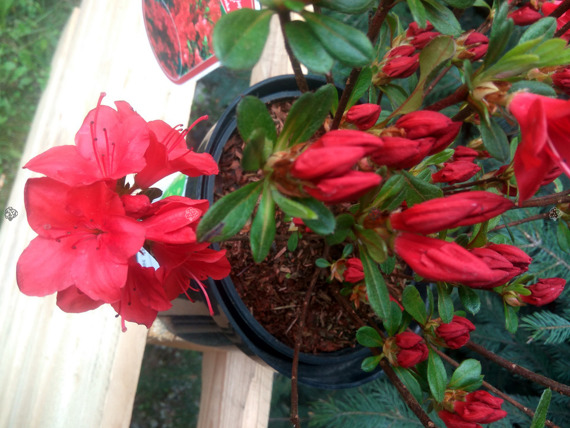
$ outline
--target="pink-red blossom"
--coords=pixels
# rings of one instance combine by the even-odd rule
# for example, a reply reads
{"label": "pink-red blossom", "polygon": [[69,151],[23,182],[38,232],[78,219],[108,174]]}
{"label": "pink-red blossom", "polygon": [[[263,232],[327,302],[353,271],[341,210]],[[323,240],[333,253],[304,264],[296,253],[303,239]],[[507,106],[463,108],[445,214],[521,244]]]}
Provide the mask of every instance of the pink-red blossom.
{"label": "pink-red blossom", "polygon": [[441,323],[435,330],[436,336],[443,341],[448,348],[457,349],[465,345],[470,340],[470,332],[474,331],[475,327],[472,322],[465,318],[460,316],[454,315],[452,321],[449,323]]}
{"label": "pink-red blossom", "polygon": [[443,168],[442,168],[437,172],[432,174],[432,181],[435,183],[445,183],[452,184],[464,182],[470,179],[478,173],[482,169],[471,161],[460,160],[452,162],[445,163]]}
{"label": "pink-red blossom", "polygon": [[525,296],[521,295],[521,300],[528,304],[536,306],[542,306],[552,302],[558,298],[564,289],[567,281],[561,278],[546,278],[544,279],[539,279],[538,282],[527,287],[531,294],[530,296]]}
{"label": "pink-red blossom", "polygon": [[461,122],[455,122],[441,113],[427,110],[421,110],[405,114],[396,121],[394,126],[404,131],[404,137],[413,140],[418,139],[429,138],[433,139],[432,146],[427,155],[431,155],[439,152],[446,148],[457,136],[463,123]]}
{"label": "pink-red blossom", "polygon": [[365,130],[370,128],[375,125],[380,115],[381,111],[381,107],[376,104],[366,103],[353,106],[348,111],[346,115],[346,121],[356,126],[360,130]]}

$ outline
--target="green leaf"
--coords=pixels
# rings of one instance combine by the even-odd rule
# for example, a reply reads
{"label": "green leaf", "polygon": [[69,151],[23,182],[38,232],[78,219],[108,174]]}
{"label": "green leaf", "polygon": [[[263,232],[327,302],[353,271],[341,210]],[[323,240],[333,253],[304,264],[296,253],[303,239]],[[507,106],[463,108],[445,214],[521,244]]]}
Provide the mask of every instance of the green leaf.
{"label": "green leaf", "polygon": [[472,391],[478,389],[482,384],[481,367],[481,363],[474,359],[466,359],[455,370],[447,387],[450,389],[456,389],[468,391]]}
{"label": "green leaf", "polygon": [[239,9],[221,17],[214,28],[213,41],[213,47],[216,56],[224,66],[235,69],[245,69],[250,68],[257,62],[261,55],[269,33],[269,23],[274,11],[268,10]]}
{"label": "green leaf", "polygon": [[370,229],[365,229],[361,227],[356,227],[356,233],[357,237],[367,249],[368,252],[374,261],[378,263],[382,263],[386,260],[388,252],[387,244],[374,230]]}
{"label": "green leaf", "polygon": [[566,40],[555,38],[546,41],[539,45],[533,52],[535,55],[539,56],[540,59],[536,67],[548,67],[562,65],[568,65],[570,62],[570,50],[566,46]]}
{"label": "green leaf", "polygon": [[296,231],[289,236],[287,244],[287,249],[292,252],[296,250],[298,245],[299,239],[299,233],[300,232]]}
{"label": "green leaf", "polygon": [[532,420],[530,428],[540,428],[544,427],[548,410],[552,396],[552,392],[549,388],[544,390]]}
{"label": "green leaf", "polygon": [[242,169],[246,171],[256,171],[262,168],[267,158],[266,153],[271,151],[273,146],[272,142],[266,138],[264,129],[258,128],[252,132],[246,142],[241,162]]}
{"label": "green leaf", "polygon": [[370,372],[374,370],[378,365],[380,361],[381,357],[382,356],[370,356],[366,358],[365,358],[362,363],[361,365],[361,369],[366,372]]}
{"label": "green leaf", "polygon": [[239,132],[243,140],[246,141],[250,139],[253,132],[259,128],[263,129],[265,137],[272,141],[276,140],[277,134],[274,122],[265,103],[262,102],[259,98],[252,96],[245,96],[239,103],[236,110],[237,118],[237,124]]}
{"label": "green leaf", "polygon": [[513,20],[507,17],[509,9],[509,3],[503,1],[496,10],[495,17],[494,17],[489,38],[488,50],[484,58],[484,66],[486,67],[493,64],[502,54],[509,41],[509,40],[514,28]]}
{"label": "green leaf", "polygon": [[355,28],[328,16],[316,14],[305,11],[302,15],[313,32],[320,40],[322,44],[332,57],[346,65],[356,67],[362,67],[370,64],[374,56],[374,49],[371,43],[365,34]]}
{"label": "green leaf", "polygon": [[487,151],[496,159],[504,163],[508,163],[510,155],[510,151],[508,139],[503,129],[491,118],[488,124],[485,120],[482,120],[479,128],[484,145]]}
{"label": "green leaf", "polygon": [[442,360],[431,348],[429,351],[427,374],[428,383],[431,393],[435,400],[439,403],[443,402],[447,383],[447,375]]}
{"label": "green leaf", "polygon": [[361,345],[367,347],[371,348],[378,347],[383,347],[383,341],[381,337],[377,331],[373,328],[369,326],[363,326],[357,330],[356,335],[357,342]]}
{"label": "green leaf", "polygon": [[402,170],[401,172],[405,178],[406,188],[406,195],[405,199],[409,207],[428,200],[436,198],[443,197],[443,193],[440,188],[430,183],[428,183],[413,175],[406,171]]}
{"label": "green leaf", "polygon": [[388,319],[384,320],[384,326],[389,336],[393,336],[397,334],[399,330],[402,319],[402,312],[398,304],[393,301],[389,301],[390,309],[390,315]]}
{"label": "green leaf", "polygon": [[315,260],[315,265],[320,268],[327,268],[331,266],[330,262],[323,258],[317,258],[319,259]]}
{"label": "green leaf", "polygon": [[549,39],[553,37],[557,27],[556,19],[552,17],[543,17],[528,27],[522,35],[518,43],[519,44],[523,43],[530,40],[539,38],[544,39]]}
{"label": "green leaf", "polygon": [[316,233],[322,235],[328,235],[334,232],[336,225],[335,217],[331,211],[321,202],[312,198],[300,199],[304,205],[318,215],[316,219],[303,219],[306,226]]}
{"label": "green leaf", "polygon": [[516,333],[518,326],[518,318],[516,310],[511,306],[504,303],[505,323],[505,328],[511,333]]}
{"label": "green leaf", "polygon": [[380,268],[383,273],[387,275],[390,275],[394,270],[396,263],[396,258],[393,256],[387,258],[384,262],[380,263]]}
{"label": "green leaf", "polygon": [[285,24],[285,29],[286,35],[294,55],[301,63],[314,72],[325,74],[331,70],[334,62],[332,58],[324,47],[305,22],[301,21],[292,21]]}
{"label": "green leaf", "polygon": [[400,86],[391,83],[380,86],[379,88],[388,98],[393,109],[395,110],[403,104],[404,104],[408,97],[408,93]]}
{"label": "green leaf", "polygon": [[361,71],[351,94],[347,105],[347,109],[355,105],[370,87],[373,74],[371,67],[364,67]]}
{"label": "green leaf", "polygon": [[375,3],[375,0],[320,0],[318,3],[319,6],[331,9],[340,12],[350,14],[356,14],[364,12],[373,4]]}
{"label": "green leaf", "polygon": [[519,91],[523,90],[537,94],[555,98],[557,96],[556,92],[552,87],[552,86],[542,82],[536,81],[523,80],[513,83],[509,92],[513,93]]}
{"label": "green leaf", "polygon": [[453,288],[446,285],[438,282],[437,286],[438,292],[438,311],[439,315],[444,323],[450,323],[453,318],[454,309],[453,302],[451,295]]}
{"label": "green leaf", "polygon": [[374,206],[386,211],[391,211],[400,206],[405,199],[407,190],[405,178],[402,175],[396,174],[390,177],[383,185],[374,202]]}
{"label": "green leaf", "polygon": [[342,243],[346,238],[351,231],[355,223],[354,217],[351,214],[346,213],[339,215],[336,219],[336,226],[333,234],[329,235],[326,240],[329,245],[336,245]]}
{"label": "green leaf", "polygon": [[284,0],[283,3],[288,9],[297,12],[301,12],[304,8],[306,6],[304,2],[299,0]]}
{"label": "green leaf", "polygon": [[407,3],[413,18],[420,28],[425,28],[427,24],[427,18],[426,11],[423,4],[422,4],[421,0],[407,0]]}
{"label": "green leaf", "polygon": [[412,394],[417,401],[421,403],[423,400],[422,394],[422,390],[419,382],[414,376],[410,370],[399,367],[393,367],[393,369],[401,380]]}
{"label": "green leaf", "polygon": [[273,199],[284,213],[291,217],[295,217],[300,218],[304,220],[311,219],[317,219],[318,215],[305,204],[303,199],[289,198],[283,195],[276,189],[272,188],[271,190]]}
{"label": "green leaf", "polygon": [[365,276],[365,282],[370,305],[377,315],[383,320],[389,320],[391,308],[389,297],[388,289],[377,265],[370,255],[366,247],[359,246],[360,259],[361,259]]}
{"label": "green leaf", "polygon": [[448,148],[427,158],[423,161],[421,163],[422,167],[423,166],[435,165],[443,163],[450,159],[453,155],[454,153],[454,149],[450,148]]}
{"label": "green leaf", "polygon": [[260,203],[253,221],[250,233],[250,244],[254,260],[257,264],[265,259],[269,252],[274,241],[276,231],[275,212],[275,205],[270,191],[268,182],[266,182],[263,191]]}
{"label": "green leaf", "polygon": [[197,227],[197,237],[200,242],[208,241],[213,242],[221,241],[234,235],[240,231],[250,217],[254,209],[262,188],[263,181],[250,183],[235,191],[222,197],[208,209]]}
{"label": "green leaf", "polygon": [[557,227],[557,239],[560,249],[566,253],[570,253],[570,229],[568,225],[564,221],[560,220]]}
{"label": "green leaf", "polygon": [[444,0],[449,6],[460,9],[465,9],[471,7],[475,2],[475,0]]}
{"label": "green leaf", "polygon": [[462,32],[461,26],[451,10],[436,0],[424,0],[423,2],[426,13],[426,17],[435,28],[438,31],[443,34],[457,36]]}
{"label": "green leaf", "polygon": [[463,305],[467,311],[474,315],[479,312],[481,306],[481,302],[479,296],[475,291],[468,287],[464,286],[460,286],[458,289],[458,293],[461,301]]}
{"label": "green leaf", "polygon": [[328,115],[332,105],[337,96],[337,91],[333,85],[327,84],[318,89],[315,93],[305,93],[294,102],[285,121],[283,128],[277,140],[276,150],[283,150],[295,144],[307,141],[321,126]]}
{"label": "green leaf", "polygon": [[421,325],[425,325],[427,318],[427,313],[425,303],[416,287],[412,285],[408,285],[404,290],[402,294],[402,303],[406,311]]}

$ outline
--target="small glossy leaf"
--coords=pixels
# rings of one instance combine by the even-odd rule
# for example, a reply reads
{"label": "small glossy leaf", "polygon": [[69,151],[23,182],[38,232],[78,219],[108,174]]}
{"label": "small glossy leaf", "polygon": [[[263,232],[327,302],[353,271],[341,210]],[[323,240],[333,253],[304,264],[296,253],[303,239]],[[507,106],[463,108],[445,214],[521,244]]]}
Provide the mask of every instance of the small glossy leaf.
{"label": "small glossy leaf", "polygon": [[440,188],[417,177],[403,170],[402,173],[405,177],[406,189],[406,195],[405,199],[409,207],[421,202],[440,197],[443,197],[443,193]]}
{"label": "small glossy leaf", "polygon": [[544,391],[538,405],[536,409],[535,414],[532,420],[530,428],[540,428],[544,427],[548,410],[552,396],[552,392],[549,388]]}
{"label": "small glossy leaf", "polygon": [[418,290],[412,285],[408,285],[404,290],[402,294],[402,303],[406,311],[421,325],[425,325],[427,318],[427,313],[425,303],[421,297]]}
{"label": "small glossy leaf", "polygon": [[511,306],[504,303],[505,323],[505,328],[511,333],[516,333],[518,326],[518,316],[516,310]]}
{"label": "small glossy leaf", "polygon": [[371,67],[364,67],[361,71],[351,94],[347,105],[347,109],[348,109],[357,103],[364,95],[369,88],[370,87],[373,73]]}
{"label": "small glossy leaf", "polygon": [[482,120],[479,128],[483,142],[487,151],[496,159],[504,163],[508,163],[510,154],[509,144],[508,139],[503,129],[491,118],[489,124],[484,120]]}
{"label": "small glossy leaf", "polygon": [[331,56],[346,65],[356,67],[360,67],[371,64],[374,54],[374,48],[365,34],[353,27],[328,16],[316,14],[305,11],[303,16],[313,32],[320,40],[322,44],[328,51]]}
{"label": "small glossy leaf", "polygon": [[370,229],[365,229],[360,227],[356,229],[356,234],[358,238],[366,247],[368,252],[372,258],[375,262],[380,263],[384,262],[387,258],[388,250],[386,242],[374,230]]}
{"label": "small glossy leaf", "polygon": [[460,9],[465,9],[471,7],[475,2],[475,0],[444,0],[449,6]]}
{"label": "small glossy leaf", "polygon": [[342,243],[347,237],[355,223],[354,217],[350,214],[346,213],[339,215],[336,219],[336,226],[333,234],[329,235],[326,240],[329,245],[336,245]]}
{"label": "small glossy leaf", "polygon": [[260,128],[258,128],[251,133],[249,138],[246,141],[241,162],[242,169],[246,171],[256,171],[263,167],[267,158],[265,154],[272,150],[273,143],[266,138],[264,130]]}
{"label": "small glossy leaf", "polygon": [[288,239],[287,245],[287,249],[292,252],[296,250],[298,245],[299,239],[299,232],[296,231],[291,234]]}
{"label": "small glossy leaf", "polygon": [[362,262],[365,276],[365,282],[370,305],[375,312],[381,319],[386,320],[390,318],[391,304],[390,306],[389,294],[383,277],[381,274],[377,264],[370,255],[366,247],[360,246],[359,248],[360,258]]}
{"label": "small glossy leaf", "polygon": [[405,179],[402,175],[396,174],[390,177],[383,185],[374,202],[374,206],[387,211],[391,211],[400,206],[405,199],[407,189]]}
{"label": "small glossy leaf", "polygon": [[402,87],[391,83],[384,85],[380,86],[379,88],[388,98],[390,102],[392,109],[396,110],[398,108],[405,102],[409,95]]}
{"label": "small glossy leaf", "polygon": [[467,359],[462,362],[455,370],[447,387],[450,389],[458,389],[468,391],[472,391],[477,389],[482,385],[481,367],[481,363],[474,359]]}
{"label": "small glossy leaf", "polygon": [[454,153],[454,149],[449,148],[444,150],[425,159],[421,164],[425,166],[432,165],[436,165],[445,162],[450,159],[453,155]]}
{"label": "small glossy leaf", "polygon": [[560,249],[566,253],[570,253],[570,229],[567,223],[560,219],[557,228],[557,239]]}
{"label": "small glossy leaf", "polygon": [[461,301],[463,305],[467,311],[474,315],[479,312],[481,306],[481,302],[479,296],[475,291],[468,287],[464,286],[460,286],[458,289],[458,293]]}
{"label": "small glossy leaf", "polygon": [[397,334],[399,330],[402,320],[402,312],[398,304],[393,301],[389,301],[390,309],[390,315],[388,319],[384,320],[384,326],[389,336],[393,336]]}
{"label": "small glossy leaf", "polygon": [[513,20],[507,17],[509,10],[509,6],[508,2],[502,2],[496,10],[495,17],[494,17],[489,38],[489,42],[487,52],[484,58],[484,66],[488,66],[495,63],[498,58],[500,58],[504,50],[508,43],[514,28]]}
{"label": "small glossy leaf", "polygon": [[513,83],[510,90],[512,93],[523,90],[537,94],[555,98],[557,96],[556,92],[551,85],[542,82],[536,81],[523,80]]}
{"label": "small glossy leaf", "polygon": [[252,96],[245,96],[239,103],[236,110],[237,116],[237,123],[239,132],[243,140],[246,141],[251,138],[252,133],[260,127],[264,132],[265,137],[271,141],[275,141],[277,136],[275,125],[266,105],[259,98]]}
{"label": "small glossy leaf", "polygon": [[427,24],[427,18],[426,11],[421,1],[422,0],[407,0],[407,3],[414,20],[420,28],[425,28]]}
{"label": "small glossy leaf", "polygon": [[268,184],[265,183],[260,203],[253,221],[250,233],[250,243],[253,257],[255,262],[259,263],[267,257],[274,241],[276,231],[275,212],[275,207]]}
{"label": "small glossy leaf", "polygon": [[197,228],[197,236],[199,241],[217,242],[228,238],[234,235],[240,231],[250,217],[254,209],[260,193],[262,189],[262,181],[250,183],[235,191],[223,197],[210,207],[200,222]]}
{"label": "small glossy leaf", "polygon": [[441,358],[432,350],[430,350],[428,360],[427,377],[430,390],[433,397],[439,403],[443,402],[447,381],[447,375]]}
{"label": "small glossy leaf", "polygon": [[330,262],[323,258],[317,258],[319,259],[315,260],[315,265],[320,268],[327,268],[331,266]]}
{"label": "small glossy leaf", "polygon": [[356,334],[356,338],[358,343],[363,346],[371,348],[376,347],[383,347],[383,341],[381,337],[377,331],[373,328],[369,326],[364,326],[359,328]]}
{"label": "small glossy leaf", "polygon": [[453,301],[451,297],[452,288],[442,283],[438,283],[437,287],[438,291],[438,311],[439,315],[444,323],[448,323],[452,322],[454,310]]}
{"label": "small glossy leaf", "polygon": [[312,211],[317,214],[317,219],[303,219],[306,226],[316,233],[322,235],[328,235],[334,232],[336,225],[336,221],[332,212],[321,202],[313,198],[303,199],[297,200],[303,204]]}
{"label": "small glossy leaf", "polygon": [[426,17],[435,28],[437,30],[443,34],[456,36],[460,34],[462,30],[458,20],[450,9],[436,0],[424,0],[423,2],[426,13]]}
{"label": "small glossy leaf", "polygon": [[275,202],[280,208],[284,213],[291,217],[295,217],[300,218],[304,220],[309,219],[314,219],[318,218],[317,214],[312,210],[305,205],[300,199],[290,198],[283,195],[276,189],[272,187],[272,196]]}
{"label": "small glossy leaf", "polygon": [[222,64],[230,68],[237,69],[245,69],[250,68],[257,62],[260,57],[266,42],[269,32],[269,24],[273,11],[269,10],[256,10],[244,8],[222,16],[214,28],[213,39],[213,46],[216,56]]}
{"label": "small glossy leaf", "polygon": [[301,12],[304,8],[306,6],[304,2],[299,0],[284,0],[283,5],[289,9],[289,10],[297,12]]}
{"label": "small glossy leaf", "polygon": [[422,394],[422,390],[420,384],[416,378],[412,373],[411,370],[400,368],[402,367],[393,367],[393,369],[401,380],[412,394],[417,401],[422,403],[423,399]]}
{"label": "small glossy leaf", "polygon": [[362,363],[361,365],[361,369],[366,372],[370,372],[376,369],[380,361],[381,357],[379,356],[368,356],[370,357],[365,358]]}
{"label": "small glossy leaf", "polygon": [[318,89],[315,93],[305,93],[294,102],[284,124],[283,129],[278,138],[276,148],[278,150],[282,150],[294,144],[307,141],[320,127],[329,113],[332,105],[337,96],[337,92],[333,85],[328,84]]}
{"label": "small glossy leaf", "polygon": [[319,6],[335,10],[339,12],[350,14],[356,14],[364,12],[372,5],[375,3],[375,0],[320,0],[318,3]]}
{"label": "small glossy leaf", "polygon": [[390,275],[394,270],[396,263],[396,258],[393,256],[387,258],[384,262],[380,263],[380,267],[382,272],[387,275]]}
{"label": "small glossy leaf", "polygon": [[302,21],[291,21],[286,24],[285,29],[287,38],[294,55],[300,62],[316,73],[326,73],[330,71],[333,65],[333,59],[328,53],[319,40],[310,29],[308,25]]}

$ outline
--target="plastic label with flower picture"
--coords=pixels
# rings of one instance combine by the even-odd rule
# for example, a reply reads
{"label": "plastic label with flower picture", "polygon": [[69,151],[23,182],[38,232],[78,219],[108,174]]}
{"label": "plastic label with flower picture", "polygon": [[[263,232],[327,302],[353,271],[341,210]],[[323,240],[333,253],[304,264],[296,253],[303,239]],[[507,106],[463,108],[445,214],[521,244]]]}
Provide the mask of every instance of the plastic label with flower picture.
{"label": "plastic label with flower picture", "polygon": [[145,27],[152,50],[162,70],[170,80],[179,84],[202,77],[220,64],[213,53],[212,44],[212,34],[215,23],[222,15],[241,8],[256,9],[257,2],[253,0],[143,0],[142,4]]}

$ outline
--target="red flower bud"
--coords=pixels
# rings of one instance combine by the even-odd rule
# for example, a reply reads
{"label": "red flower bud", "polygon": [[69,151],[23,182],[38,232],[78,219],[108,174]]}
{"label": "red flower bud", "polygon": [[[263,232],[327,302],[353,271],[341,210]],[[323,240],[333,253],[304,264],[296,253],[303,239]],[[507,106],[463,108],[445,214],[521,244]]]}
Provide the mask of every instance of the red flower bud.
{"label": "red flower bud", "polygon": [[401,233],[396,238],[394,244],[394,250],[417,274],[427,279],[463,284],[467,286],[475,282],[490,282],[498,280],[503,276],[503,272],[498,273],[489,268],[483,261],[459,245],[455,243],[408,233]]}
{"label": "red flower bud", "polygon": [[521,300],[528,304],[536,306],[542,306],[552,302],[560,296],[566,284],[565,280],[561,278],[549,278],[545,279],[539,279],[538,282],[527,287],[532,293],[530,296],[521,296]]}
{"label": "red flower bud", "polygon": [[474,176],[482,169],[471,161],[464,161],[462,160],[449,163],[445,163],[442,169],[432,175],[432,181],[435,183],[446,183],[453,184],[467,181]]}
{"label": "red flower bud", "polygon": [[381,111],[381,106],[374,104],[359,104],[361,105],[356,105],[350,108],[346,116],[346,121],[357,126],[361,130],[365,130],[370,128],[375,125],[380,115]]}
{"label": "red flower bud", "polygon": [[553,84],[559,89],[563,91],[566,95],[570,95],[570,67],[565,67],[553,73],[551,76]]}
{"label": "red flower bud", "polygon": [[357,283],[364,280],[364,276],[363,267],[361,260],[357,258],[353,257],[346,260],[345,265],[345,270],[343,274],[344,281],[351,283]]}
{"label": "red flower bud", "polygon": [[520,269],[514,267],[513,264],[500,254],[488,248],[474,248],[470,252],[478,257],[491,269],[497,273],[497,278],[491,281],[472,282],[471,286],[481,288],[490,289],[504,284],[520,273]]}
{"label": "red flower bud", "polygon": [[431,137],[434,141],[431,150],[427,154],[430,155],[437,153],[446,148],[457,136],[460,130],[462,123],[453,121],[446,116],[438,112],[423,110],[405,114],[396,121],[395,126],[405,131],[405,137],[412,140]]}
{"label": "red flower bud", "polygon": [[467,394],[466,401],[455,401],[454,406],[454,412],[465,421],[469,422],[486,424],[494,422],[504,418],[507,414],[501,407],[503,400],[488,393],[485,391],[479,390]]}
{"label": "red flower bud", "polygon": [[469,191],[441,198],[432,199],[415,205],[405,211],[393,213],[390,217],[392,228],[399,230],[424,234],[429,234],[456,227],[476,224],[492,218],[515,206],[512,202],[502,196],[484,191]]}
{"label": "red flower bud", "polygon": [[340,176],[350,171],[357,162],[365,156],[365,151],[361,147],[356,147],[334,146],[336,147],[310,147],[298,156],[295,160],[290,170],[292,176],[304,180],[314,180],[323,178]]}
{"label": "red flower bud", "polygon": [[413,167],[422,161],[432,147],[433,140],[428,138],[414,140],[398,137],[381,137],[383,143],[382,147],[371,154],[372,161],[379,165],[384,165],[393,169],[405,169]]}
{"label": "red flower bud", "polygon": [[486,54],[488,46],[489,40],[486,36],[476,31],[473,31],[467,35],[467,36],[462,42],[463,46],[465,50],[459,54],[458,59],[468,59],[471,61],[475,61],[481,58]]}
{"label": "red flower bud", "polygon": [[397,363],[399,367],[406,368],[412,367],[428,358],[428,349],[422,337],[412,332],[404,332],[396,335],[394,339],[397,349]]}
{"label": "red flower bud", "polygon": [[494,251],[505,257],[508,261],[512,263],[514,267],[520,270],[519,274],[527,271],[529,266],[533,259],[529,256],[522,250],[515,246],[506,244],[495,244],[491,243],[485,247]]}
{"label": "red flower bud", "polygon": [[307,185],[303,187],[306,193],[321,201],[329,203],[334,203],[354,201],[374,187],[380,184],[381,180],[380,176],[371,172],[351,171],[339,177],[326,178],[319,181],[312,187]]}
{"label": "red flower bud", "polygon": [[528,4],[521,7],[516,10],[512,11],[508,14],[508,18],[511,18],[516,26],[526,26],[532,24],[537,21],[541,19],[543,16],[529,4]]}
{"label": "red flower bud", "polygon": [[416,22],[412,22],[409,26],[406,32],[406,36],[414,47],[419,50],[423,49],[432,39],[440,35],[440,33],[431,30],[435,30],[431,23],[427,22],[426,28],[422,29]]}
{"label": "red flower bud", "polygon": [[398,56],[390,58],[387,62],[382,69],[382,72],[389,77],[394,79],[401,78],[405,78],[410,76],[418,69],[419,65],[419,53],[411,56]]}
{"label": "red flower bud", "polygon": [[463,420],[460,416],[454,413],[450,412],[446,410],[442,410],[437,414],[440,418],[445,424],[447,428],[482,428],[479,424]]}
{"label": "red flower bud", "polygon": [[452,158],[453,161],[473,161],[479,154],[480,153],[476,150],[465,146],[459,146],[454,149],[454,154]]}
{"label": "red flower bud", "polygon": [[355,130],[341,129],[325,133],[322,137],[311,145],[311,148],[324,148],[341,147],[349,149],[356,148],[360,148],[364,150],[367,155],[376,150],[382,147],[383,142],[379,137],[365,132]]}
{"label": "red flower bud", "polygon": [[465,345],[470,340],[470,332],[475,330],[475,327],[472,322],[465,318],[460,316],[454,315],[452,321],[449,323],[442,323],[435,331],[438,337],[444,341],[446,346],[452,349],[457,349]]}

